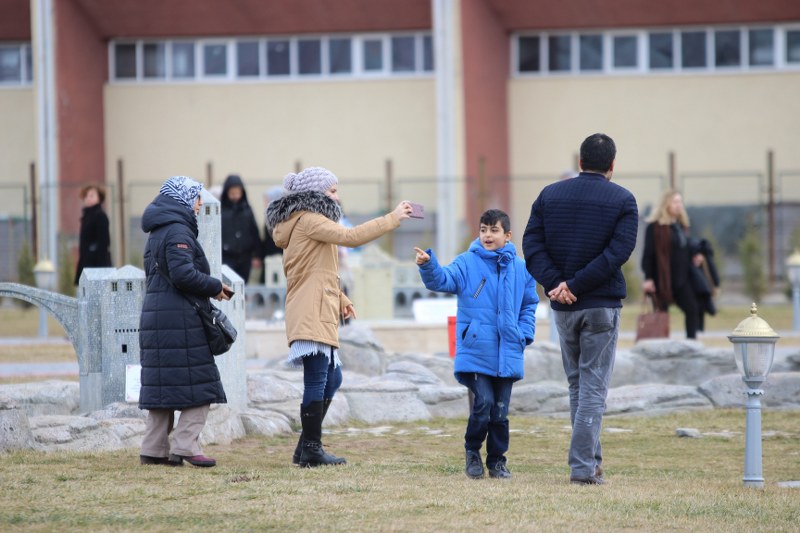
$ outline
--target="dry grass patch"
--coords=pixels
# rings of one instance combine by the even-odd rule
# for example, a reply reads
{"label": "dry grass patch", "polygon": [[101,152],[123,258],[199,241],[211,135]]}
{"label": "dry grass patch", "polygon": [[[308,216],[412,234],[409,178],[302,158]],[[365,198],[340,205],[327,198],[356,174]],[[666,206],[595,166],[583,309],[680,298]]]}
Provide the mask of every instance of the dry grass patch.
{"label": "dry grass patch", "polygon": [[[211,469],[138,466],[137,450],[89,454],[24,452],[6,455],[0,467],[0,529],[7,531],[214,531],[218,530],[271,531],[308,530],[343,531],[570,531],[593,530],[681,531],[796,531],[800,515],[800,489],[779,488],[774,482],[800,478],[800,430],[797,411],[764,412],[764,470],[767,486],[762,491],[742,487],[744,411],[699,412],[650,418],[628,417],[606,418],[606,427],[625,431],[603,433],[608,483],[601,487],[570,486],[565,461],[569,434],[563,419],[513,417],[509,465],[515,477],[511,481],[469,480],[463,473],[463,419],[394,425],[381,431],[373,428],[338,428],[325,437],[332,452],[347,456],[348,466],[300,470],[289,463],[296,436],[265,439],[249,438],[227,446],[210,446],[204,451],[217,458],[220,466]],[[689,425],[705,432],[733,431],[733,437],[677,438],[673,430]]]}

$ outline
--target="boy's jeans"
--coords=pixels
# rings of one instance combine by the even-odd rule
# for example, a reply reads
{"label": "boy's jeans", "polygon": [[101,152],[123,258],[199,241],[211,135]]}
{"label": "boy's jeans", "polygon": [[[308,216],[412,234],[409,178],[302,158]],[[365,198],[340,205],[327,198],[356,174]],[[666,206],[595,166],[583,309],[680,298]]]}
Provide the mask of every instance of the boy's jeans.
{"label": "boy's jeans", "polygon": [[572,433],[568,461],[573,478],[587,478],[594,475],[596,467],[602,463],[600,436],[603,415],[605,411],[609,384],[614,364],[619,325],[620,308],[594,308],[574,311],[553,311],[554,321],[560,337],[563,364],[569,386]]}
{"label": "boy's jeans", "polygon": [[458,382],[467,387],[474,394],[474,400],[465,435],[465,446],[467,450],[479,451],[485,439],[487,452],[486,463],[487,467],[491,469],[499,462],[506,462],[504,454],[509,448],[509,433],[508,410],[514,379],[489,376],[484,374],[460,372],[455,374]]}

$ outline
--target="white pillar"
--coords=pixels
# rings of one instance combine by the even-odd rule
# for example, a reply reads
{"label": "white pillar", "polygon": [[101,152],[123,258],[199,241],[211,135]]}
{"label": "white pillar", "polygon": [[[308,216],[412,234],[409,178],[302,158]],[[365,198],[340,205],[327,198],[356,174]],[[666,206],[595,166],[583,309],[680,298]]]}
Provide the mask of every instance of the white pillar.
{"label": "white pillar", "polygon": [[55,57],[54,8],[52,0],[31,0],[34,72],[34,84],[36,96],[37,138],[37,170],[40,206],[39,213],[39,232],[38,255],[40,260],[49,259],[58,269],[57,232],[59,208],[58,201],[58,160],[57,115],[55,81]]}
{"label": "white pillar", "polygon": [[455,15],[454,0],[432,0],[433,14],[433,24],[434,60],[436,87],[437,137],[437,198],[436,255],[443,264],[449,263],[455,256],[458,236],[456,214],[456,160],[455,69]]}

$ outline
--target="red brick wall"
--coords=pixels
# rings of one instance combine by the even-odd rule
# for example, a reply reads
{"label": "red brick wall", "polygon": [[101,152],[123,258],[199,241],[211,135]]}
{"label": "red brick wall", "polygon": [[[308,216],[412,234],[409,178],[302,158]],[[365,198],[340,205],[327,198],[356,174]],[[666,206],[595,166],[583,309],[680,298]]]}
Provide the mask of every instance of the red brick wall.
{"label": "red brick wall", "polygon": [[[465,121],[465,166],[468,179],[466,194],[467,200],[467,211],[474,219],[483,209],[494,208],[509,209],[509,190],[507,178],[509,174],[509,147],[507,85],[509,74],[509,52],[508,35],[485,0],[462,0],[462,31]],[[483,187],[479,182],[478,176],[482,173],[484,177]],[[469,219],[469,225],[478,221]]]}
{"label": "red brick wall", "polygon": [[792,21],[800,20],[800,1],[794,0],[694,0],[690,2],[683,0],[561,0],[557,1],[543,0],[487,0],[506,28],[511,31],[529,29],[566,29],[678,25]]}
{"label": "red brick wall", "polygon": [[105,183],[104,149],[103,85],[107,77],[107,48],[80,7],[73,2],[56,1],[55,9],[57,105],[60,198],[60,231],[67,235],[78,235],[81,204],[78,194],[80,186],[87,183]]}
{"label": "red brick wall", "polygon": [[31,41],[31,25],[30,0],[0,0],[0,41]]}
{"label": "red brick wall", "polygon": [[216,35],[244,35],[251,34],[368,31],[383,31],[431,28],[431,0],[113,0],[72,0],[85,10],[103,37],[211,36]]}

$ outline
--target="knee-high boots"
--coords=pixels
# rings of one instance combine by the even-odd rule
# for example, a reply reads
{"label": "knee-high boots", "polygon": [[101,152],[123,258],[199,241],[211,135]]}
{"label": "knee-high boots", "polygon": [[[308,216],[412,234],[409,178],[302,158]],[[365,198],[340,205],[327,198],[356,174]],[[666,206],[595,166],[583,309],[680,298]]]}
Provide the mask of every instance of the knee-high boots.
{"label": "knee-high boots", "polygon": [[293,457],[292,462],[303,467],[313,467],[321,465],[332,465],[345,464],[346,460],[326,452],[321,444],[322,424],[332,400],[327,400],[311,402],[308,406],[301,405],[301,420],[302,430]]}

